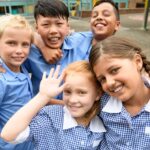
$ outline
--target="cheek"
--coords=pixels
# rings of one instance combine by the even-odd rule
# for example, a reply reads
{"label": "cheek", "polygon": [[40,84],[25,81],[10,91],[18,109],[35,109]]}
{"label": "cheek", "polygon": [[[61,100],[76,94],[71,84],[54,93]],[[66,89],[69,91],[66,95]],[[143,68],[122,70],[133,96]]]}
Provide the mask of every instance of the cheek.
{"label": "cheek", "polygon": [[49,30],[48,29],[48,28],[39,27],[37,30],[38,34],[42,35],[40,36],[45,36]]}
{"label": "cheek", "polygon": [[30,52],[30,47],[29,49],[25,49],[24,52],[25,55],[28,56]]}
{"label": "cheek", "polygon": [[68,102],[69,96],[68,96],[64,94],[63,95],[63,100],[65,103]]}
{"label": "cheek", "polygon": [[69,33],[69,27],[64,27],[64,28],[60,30],[60,32],[65,39],[65,35],[66,37]]}
{"label": "cheek", "polygon": [[107,90],[107,86],[104,82],[103,84],[101,84],[102,89],[105,93]]}

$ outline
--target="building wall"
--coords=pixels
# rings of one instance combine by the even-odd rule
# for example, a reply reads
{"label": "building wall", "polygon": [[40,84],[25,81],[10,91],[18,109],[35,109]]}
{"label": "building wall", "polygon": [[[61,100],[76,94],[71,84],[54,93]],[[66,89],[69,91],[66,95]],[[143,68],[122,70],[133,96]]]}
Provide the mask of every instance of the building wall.
{"label": "building wall", "polygon": [[6,0],[0,0],[0,14],[7,14],[5,13],[18,14],[29,15],[33,13],[33,9],[35,4],[37,1],[38,0],[8,0],[10,1]]}

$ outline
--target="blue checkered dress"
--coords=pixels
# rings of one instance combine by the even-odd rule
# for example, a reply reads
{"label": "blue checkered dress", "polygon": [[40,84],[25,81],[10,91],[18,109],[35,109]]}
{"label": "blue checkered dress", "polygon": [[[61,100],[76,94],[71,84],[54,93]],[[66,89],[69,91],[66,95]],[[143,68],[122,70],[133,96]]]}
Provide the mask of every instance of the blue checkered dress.
{"label": "blue checkered dress", "polygon": [[[111,97],[106,94],[102,97],[101,102],[101,108],[102,110],[100,115],[102,119],[107,131],[105,135],[105,139],[101,144],[100,150],[150,150],[150,101],[146,104],[140,112],[135,116],[131,117],[122,104],[121,101],[116,100],[116,99]],[[150,85],[147,81],[146,85],[150,88]]]}
{"label": "blue checkered dress", "polygon": [[39,113],[32,121],[30,125],[30,137],[29,135],[30,140],[32,139],[35,144],[35,149],[38,150],[96,150],[101,141],[102,141],[104,133],[99,130],[98,132],[92,132],[89,127],[86,128],[82,126],[78,125],[74,127],[70,127],[66,129],[63,129],[64,115],[64,111],[63,106],[58,106],[53,105],[55,106],[47,106],[42,109]]}

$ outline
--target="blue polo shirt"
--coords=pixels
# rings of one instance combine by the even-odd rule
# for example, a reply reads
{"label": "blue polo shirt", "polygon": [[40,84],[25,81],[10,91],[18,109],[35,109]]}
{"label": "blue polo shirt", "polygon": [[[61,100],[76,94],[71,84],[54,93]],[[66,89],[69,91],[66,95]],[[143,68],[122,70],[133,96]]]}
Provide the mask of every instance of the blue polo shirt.
{"label": "blue polo shirt", "polygon": [[[101,150],[149,150],[150,148],[150,99],[149,101],[141,110],[137,115],[133,116],[130,115],[125,108],[122,103],[122,102],[113,97],[111,97],[106,94],[101,98],[101,104],[102,110],[100,115],[103,121],[107,131],[105,135],[105,137],[101,145]],[[149,87],[150,89],[150,80],[146,82],[147,87]]]}
{"label": "blue polo shirt", "polygon": [[[32,91],[32,87],[30,79],[26,70],[24,66],[20,67],[22,68],[22,72],[17,73],[13,72],[2,62],[2,67],[6,69],[6,72],[4,73],[0,73],[0,132],[5,124],[8,120],[14,113],[31,99],[33,95]],[[31,150],[33,149],[33,145],[31,145],[31,142],[25,142],[21,144],[15,145],[9,144],[5,142],[0,138],[0,150]]]}
{"label": "blue polo shirt", "polygon": [[[30,54],[25,64],[26,67],[29,72],[32,73],[32,78],[31,78],[33,86],[33,93],[36,94],[39,90],[39,84],[42,78],[43,73],[44,71],[47,72],[47,76],[48,75],[51,68],[56,68],[57,65],[61,65],[60,73],[61,73],[63,69],[71,63],[75,61],[82,60],[88,60],[88,58],[91,48],[91,44],[93,36],[91,32],[82,32],[84,33],[78,32],[80,33],[74,33],[70,36],[66,37],[62,46],[63,57],[55,64],[50,64],[45,61],[39,49],[34,45],[31,46],[31,49]],[[59,99],[62,99],[62,97],[60,95],[55,98]]]}

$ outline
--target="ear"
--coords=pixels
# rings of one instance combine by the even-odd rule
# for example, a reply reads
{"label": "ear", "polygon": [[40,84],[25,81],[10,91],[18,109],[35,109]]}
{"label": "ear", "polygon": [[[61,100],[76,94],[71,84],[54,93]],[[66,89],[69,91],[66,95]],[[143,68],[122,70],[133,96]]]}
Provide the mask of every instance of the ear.
{"label": "ear", "polygon": [[143,65],[143,61],[141,57],[141,55],[137,54],[135,54],[134,59],[136,65],[137,67],[137,69],[140,73],[142,71]]}
{"label": "ear", "polygon": [[36,22],[35,27],[35,29],[37,33],[39,33],[38,30],[38,26]]}
{"label": "ear", "polygon": [[120,21],[116,20],[118,21],[116,21],[115,32],[119,30],[120,26]]}
{"label": "ear", "polygon": [[66,35],[69,35],[73,33],[72,31],[73,31],[70,27],[69,23],[68,22],[67,27],[68,29],[66,30],[68,30]]}

